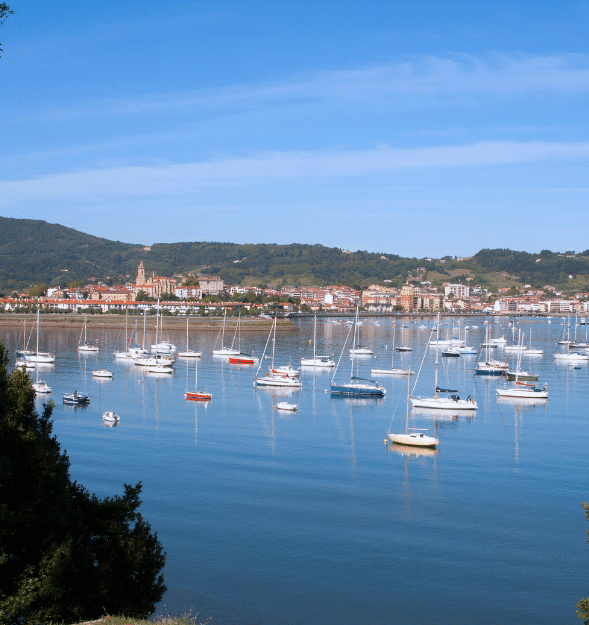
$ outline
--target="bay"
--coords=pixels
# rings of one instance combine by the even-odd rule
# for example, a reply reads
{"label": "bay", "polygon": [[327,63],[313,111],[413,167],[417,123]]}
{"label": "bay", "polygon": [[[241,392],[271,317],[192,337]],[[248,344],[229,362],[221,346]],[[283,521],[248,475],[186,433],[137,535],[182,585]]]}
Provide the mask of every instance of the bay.
{"label": "bay", "polygon": [[[540,382],[548,382],[550,400],[539,404],[495,398],[496,379],[473,377],[476,356],[439,360],[439,386],[460,389],[460,396],[472,395],[480,405],[475,417],[412,412],[412,426],[427,428],[440,439],[438,454],[419,455],[382,443],[388,429],[404,430],[406,379],[379,377],[388,394],[381,400],[332,398],[328,390],[333,371],[303,371],[301,391],[276,391],[252,386],[256,367],[232,365],[211,355],[215,335],[206,333],[191,335],[191,347],[204,351],[198,365],[198,385],[214,394],[211,403],[188,402],[183,394],[194,387],[195,361],[177,359],[174,375],[145,373],[140,367],[113,360],[120,331],[106,330],[88,339],[99,343],[99,355],[77,353],[79,333],[74,330],[40,330],[40,349],[56,351],[56,365],[38,373],[53,388],[55,433],[71,460],[71,476],[100,497],[122,492],[123,483],[143,482],[141,511],[161,540],[168,555],[164,573],[168,590],[157,612],[177,614],[191,608],[213,624],[378,623],[576,623],[575,602],[589,594],[588,525],[580,502],[589,499],[587,475],[589,375],[587,363],[578,369],[555,362],[552,353],[561,328],[561,320],[527,319],[516,322],[545,353],[541,357],[523,356],[524,366],[540,373]],[[411,323],[408,318],[363,323],[362,343],[373,346],[374,356],[354,359],[359,374],[370,378],[370,367],[390,367],[393,328],[405,325],[402,343],[412,345],[413,352],[395,355],[395,366],[422,368],[415,394],[430,395],[433,391],[433,350],[422,358],[432,325],[430,318]],[[298,331],[277,337],[275,363],[295,365],[311,352],[312,320],[297,320]],[[343,323],[318,322],[317,351],[339,356],[349,330]],[[63,392],[88,391],[92,401],[86,409],[62,405]],[[261,357],[267,335],[241,334],[243,348]],[[0,328],[1,339],[12,352],[22,341],[16,328]],[[489,319],[494,336],[512,337],[507,318]],[[477,320],[478,328],[469,330],[467,343],[477,346],[484,338],[484,320]],[[118,427],[104,427],[100,414],[110,409],[122,416]],[[339,366],[337,380],[349,379],[352,364],[346,352]],[[273,408],[280,399],[299,404],[297,413],[283,413]],[[114,380],[93,379],[92,368],[114,370]],[[177,330],[167,336],[182,348],[186,333]]]}

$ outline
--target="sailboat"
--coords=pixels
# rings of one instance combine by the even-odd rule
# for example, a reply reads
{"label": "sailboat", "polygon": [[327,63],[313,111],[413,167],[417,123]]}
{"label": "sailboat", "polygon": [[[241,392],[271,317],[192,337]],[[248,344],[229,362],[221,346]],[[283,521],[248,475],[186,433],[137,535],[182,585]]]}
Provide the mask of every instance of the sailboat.
{"label": "sailboat", "polygon": [[393,339],[391,365],[391,369],[371,369],[371,375],[411,375],[410,369],[402,369],[394,367],[395,341],[395,328],[393,331]]}
{"label": "sailboat", "polygon": [[486,356],[484,361],[478,362],[475,368],[475,375],[496,376],[504,375],[508,368],[507,362],[502,362],[498,360],[489,358],[489,349],[497,346],[498,344],[493,342],[490,337],[490,333],[489,326],[486,327],[486,341],[480,345],[486,350]]}
{"label": "sailboat", "polygon": [[52,391],[51,387],[47,385],[45,381],[39,380],[37,378],[36,382],[32,383],[32,387],[35,392],[37,395],[42,394],[48,394]]}
{"label": "sailboat", "polygon": [[[350,382],[346,383],[335,384],[334,382],[338,367],[336,367],[331,381],[331,395],[340,395],[352,397],[384,397],[386,390],[382,385],[379,385],[377,381],[358,377],[353,375],[353,362],[352,362]],[[349,335],[349,331],[338,361],[338,366],[341,361]]]}
{"label": "sailboat", "polygon": [[[98,353],[99,349],[97,345],[92,345],[87,343],[87,314],[84,317],[84,325],[82,330],[80,334],[79,344],[77,349],[81,352],[94,353]],[[84,338],[84,343],[81,342],[83,332]]]}
{"label": "sailboat", "polygon": [[189,330],[188,326],[189,320],[187,316],[186,323],[186,351],[177,353],[177,356],[185,358],[192,358],[201,357],[202,352],[194,351],[189,349]]}
{"label": "sailboat", "polygon": [[[158,298],[156,313],[156,343],[151,345],[151,353],[157,353],[170,354],[176,351],[176,347],[172,342],[163,340],[163,314],[158,314],[160,307],[160,302]],[[158,322],[158,316],[159,318],[159,334],[160,340],[159,343],[157,337],[158,335],[158,330],[157,326]]]}
{"label": "sailboat", "polygon": [[404,345],[404,328],[402,328],[402,334],[401,339],[403,344],[395,348],[397,352],[411,352],[412,348],[408,346]]}
{"label": "sailboat", "polygon": [[314,323],[313,346],[313,358],[301,358],[301,366],[328,367],[335,367],[335,362],[331,357],[327,356],[317,355],[316,352],[316,333],[317,317],[315,314]]}
{"label": "sailboat", "polygon": [[[433,397],[425,398],[411,398],[411,403],[414,408],[430,408],[456,410],[467,410],[472,411],[478,408],[477,403],[469,397],[465,400],[460,398],[456,389],[443,389],[438,386],[438,344],[436,340],[435,376],[434,379],[434,393]],[[439,329],[439,314],[438,317],[438,322],[436,326],[436,336],[438,335]],[[439,393],[451,393],[449,397],[439,395]]]}
{"label": "sailboat", "polygon": [[[274,322],[269,334],[254,382],[254,386],[283,387],[297,389],[302,388],[302,383],[298,377],[289,377],[288,375],[276,373],[274,367],[277,319],[275,316]],[[259,373],[265,354],[270,339],[272,339],[272,357],[270,371],[267,372],[265,376],[260,376]]]}
{"label": "sailboat", "polygon": [[213,349],[213,355],[220,356],[240,356],[240,351],[233,348],[233,346],[227,348],[224,344],[224,340],[226,321],[226,310],[225,308],[223,321],[222,332],[221,349],[216,349],[218,350]]}
{"label": "sailboat", "polygon": [[406,426],[404,434],[387,433],[387,436],[393,443],[417,447],[434,448],[439,444],[439,440],[435,437],[425,435],[423,432],[428,430],[413,428],[409,429],[409,413],[410,391],[410,368],[407,380],[407,392],[406,415]]}
{"label": "sailboat", "polygon": [[[519,351],[515,375],[515,381],[513,386],[502,388],[496,387],[496,395],[500,397],[505,397],[531,399],[547,399],[548,397],[547,384],[545,383],[542,388],[536,388],[536,384],[530,384],[526,382],[520,382],[519,377],[521,366],[521,353]],[[519,342],[521,345],[521,330],[520,332]]]}
{"label": "sailboat", "polygon": [[[166,367],[167,368],[165,372],[175,364],[175,358],[170,353],[166,354],[161,354],[157,352],[146,354],[142,354],[135,358],[134,359],[134,364],[138,366],[152,367]],[[156,313],[156,345],[158,342],[158,333],[159,325],[157,319],[157,310]],[[144,342],[145,340],[145,315],[144,317]],[[160,371],[159,368],[155,371]]]}
{"label": "sailboat", "polygon": [[44,364],[52,364],[55,360],[55,355],[45,352],[39,352],[39,310],[37,310],[37,325],[36,346],[36,350],[34,354],[27,356],[27,360],[35,363]]}
{"label": "sailboat", "polygon": [[[23,357],[29,356],[35,353],[34,351],[28,349],[28,344],[30,340],[30,335],[28,341],[26,335],[26,318],[24,319],[23,340],[23,348],[20,350],[16,349],[16,357]],[[31,333],[32,335],[32,330]]]}
{"label": "sailboat", "polygon": [[370,348],[362,346],[360,343],[360,334],[359,311],[359,305],[357,305],[355,321],[354,328],[354,332],[353,343],[352,347],[349,351],[350,354],[355,355],[373,355],[373,352]]}
{"label": "sailboat", "polygon": [[533,348],[532,345],[532,331],[530,328],[529,339],[529,346],[527,350],[526,349],[526,354],[527,356],[534,355],[543,355],[543,350],[541,349]]}

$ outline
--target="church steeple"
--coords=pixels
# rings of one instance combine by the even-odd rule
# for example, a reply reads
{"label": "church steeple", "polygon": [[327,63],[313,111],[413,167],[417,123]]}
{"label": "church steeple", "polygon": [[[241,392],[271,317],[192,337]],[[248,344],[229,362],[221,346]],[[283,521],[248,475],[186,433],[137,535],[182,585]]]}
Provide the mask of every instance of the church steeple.
{"label": "church steeple", "polygon": [[143,263],[141,259],[138,269],[138,271],[136,283],[138,285],[142,285],[146,284],[145,275],[145,271]]}

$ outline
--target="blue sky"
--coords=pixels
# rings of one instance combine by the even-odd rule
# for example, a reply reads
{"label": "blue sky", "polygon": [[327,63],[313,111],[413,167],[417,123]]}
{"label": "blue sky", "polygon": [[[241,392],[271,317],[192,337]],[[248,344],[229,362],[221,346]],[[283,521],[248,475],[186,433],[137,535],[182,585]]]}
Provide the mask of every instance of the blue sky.
{"label": "blue sky", "polygon": [[589,2],[394,2],[247,1],[173,2],[164,5],[106,0],[99,3],[18,1],[8,2],[15,12],[0,28],[0,105],[3,111],[0,129],[0,214],[9,217],[42,219],[110,239],[131,242],[223,241],[241,243],[309,243],[418,257],[472,254],[485,247],[524,250],[583,251],[589,248]]}

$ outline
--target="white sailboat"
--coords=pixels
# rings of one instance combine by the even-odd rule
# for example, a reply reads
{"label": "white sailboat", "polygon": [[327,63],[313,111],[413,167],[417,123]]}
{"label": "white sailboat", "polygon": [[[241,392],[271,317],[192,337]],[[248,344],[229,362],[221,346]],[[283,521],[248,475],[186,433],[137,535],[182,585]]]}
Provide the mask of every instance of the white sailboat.
{"label": "white sailboat", "polygon": [[[411,403],[414,408],[430,408],[454,410],[464,410],[473,411],[478,408],[477,403],[469,397],[465,400],[460,398],[456,389],[443,389],[438,386],[438,344],[436,340],[435,376],[434,379],[434,394],[432,397],[424,398],[419,397],[411,398]],[[436,329],[436,335],[438,335],[439,329],[439,314]],[[440,396],[439,393],[446,393],[451,394],[448,396]]]}
{"label": "white sailboat", "polygon": [[55,362],[55,355],[45,352],[39,352],[39,310],[37,310],[37,326],[36,345],[36,349],[35,353],[27,356],[27,360],[35,363],[42,364],[51,364]]}
{"label": "white sailboat", "polygon": [[[254,386],[279,387],[299,389],[303,386],[299,377],[293,377],[283,374],[276,373],[274,367],[277,319],[275,316],[274,322],[269,335],[254,381]],[[267,372],[265,376],[260,376],[259,374],[268,344],[272,338],[272,357],[270,371]]]}
{"label": "white sailboat", "polygon": [[411,375],[410,369],[395,368],[394,365],[395,343],[396,327],[393,330],[393,336],[391,365],[390,369],[371,369],[371,375]]}
{"label": "white sailboat", "polygon": [[226,310],[225,308],[223,321],[222,332],[221,349],[213,349],[213,355],[220,356],[238,356],[240,353],[240,351],[233,348],[233,346],[229,347],[225,346],[224,341],[226,321]]}
{"label": "white sailboat", "polygon": [[415,447],[434,448],[439,444],[439,440],[435,437],[429,436],[423,433],[426,430],[414,428],[409,429],[410,376],[410,368],[407,380],[407,393],[406,416],[406,424],[405,433],[400,434],[396,434],[388,432],[387,436],[393,443]]}
{"label": "white sailboat", "polygon": [[[496,395],[499,397],[505,397],[529,399],[547,399],[548,397],[547,384],[545,383],[542,388],[536,388],[537,385],[519,381],[519,378],[521,366],[521,352],[518,353],[517,365],[515,375],[515,380],[513,385],[502,388],[496,387]],[[521,330],[520,332],[519,342],[521,345]]]}
{"label": "white sailboat", "polygon": [[191,350],[189,347],[189,331],[188,324],[189,320],[187,316],[186,323],[186,351],[180,352],[176,355],[183,358],[194,358],[201,357],[202,352]]}
{"label": "white sailboat", "polygon": [[300,358],[301,366],[326,367],[325,368],[331,367],[335,367],[335,361],[330,356],[316,355],[316,333],[317,317],[315,314],[314,323],[313,346],[313,358]]}
{"label": "white sailboat", "polygon": [[353,344],[349,351],[350,355],[373,355],[373,352],[370,348],[362,346],[360,343],[360,332],[359,309],[359,305],[357,305],[356,315],[355,320],[354,329]]}
{"label": "white sailboat", "polygon": [[[84,325],[82,330],[80,334],[79,344],[77,349],[81,352],[92,353],[96,353],[100,350],[97,345],[88,344],[87,339],[87,315],[84,315]],[[84,336],[84,343],[81,342],[82,336],[82,332]]]}

